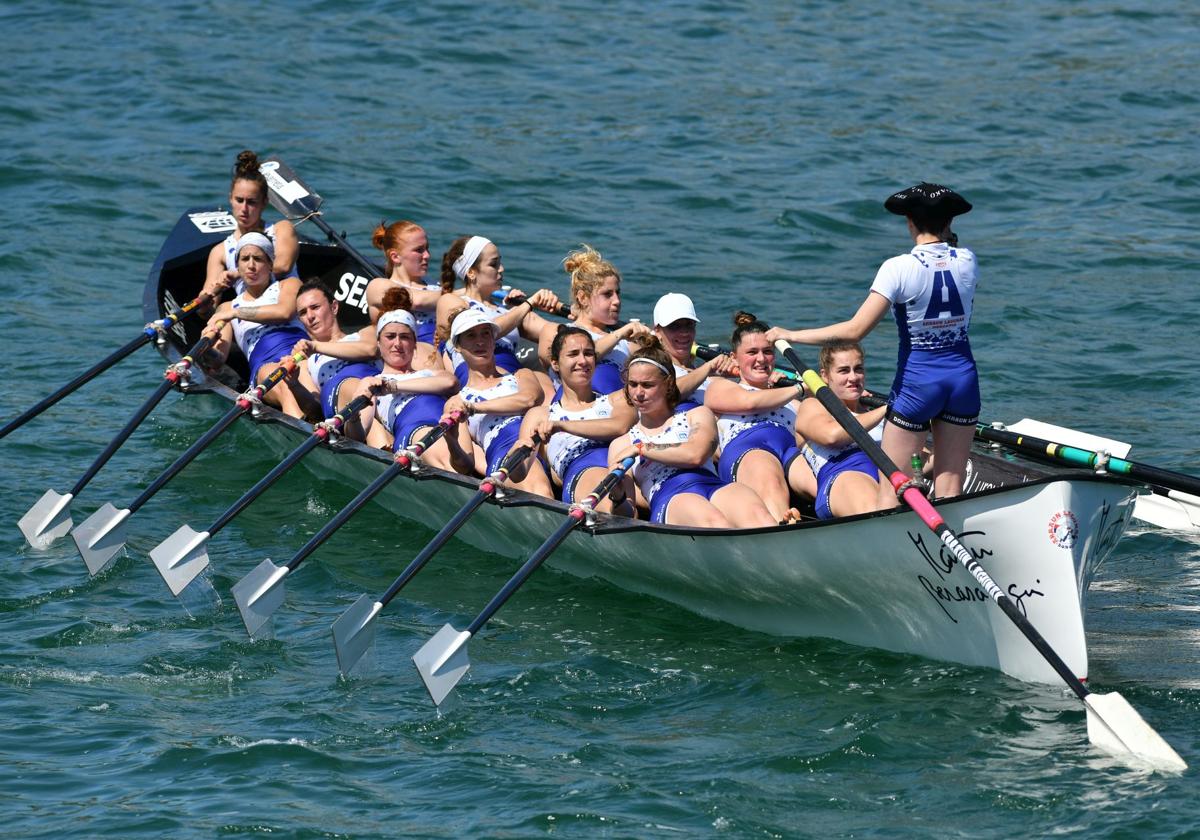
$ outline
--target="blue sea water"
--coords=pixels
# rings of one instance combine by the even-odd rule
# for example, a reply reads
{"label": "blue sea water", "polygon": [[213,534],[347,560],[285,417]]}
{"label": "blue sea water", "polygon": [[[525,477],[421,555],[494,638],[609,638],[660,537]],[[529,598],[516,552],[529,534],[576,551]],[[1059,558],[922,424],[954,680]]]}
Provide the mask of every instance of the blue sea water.
{"label": "blue sea water", "polygon": [[[981,261],[972,342],[982,373],[986,420],[1034,417],[1127,440],[1138,460],[1200,474],[1194,407],[1200,166],[1196,153],[1200,15],[1186,2],[862,2],[472,3],[104,4],[12,0],[0,12],[9,36],[0,86],[0,417],[7,419],[138,330],[143,279],[180,211],[224,201],[232,158],[244,147],[280,155],[325,198],[325,219],[364,249],[379,219],[417,218],[439,252],[460,233],[484,233],[500,244],[511,283],[565,290],[560,258],[580,242],[591,242],[624,271],[625,315],[645,317],[662,291],[685,291],[698,302],[704,337],[721,340],[737,307],[787,326],[813,326],[850,316],[882,259],[907,249],[903,222],[881,209],[887,194],[922,179],[950,183],[976,205],[955,227]],[[432,535],[368,508],[293,583],[273,641],[247,642],[231,600],[191,618],[169,599],[143,554],[180,523],[204,524],[275,462],[237,427],[133,520],[130,558],[90,581],[69,540],[39,552],[26,547],[14,521],[48,486],[64,491],[153,386],[163,364],[146,350],[0,444],[8,524],[0,532],[0,806],[13,836],[596,837],[1195,836],[1196,771],[1169,778],[1125,767],[1088,747],[1080,706],[1062,692],[985,671],[830,642],[775,638],[740,630],[602,583],[540,571],[474,649],[475,666],[455,709],[435,716],[407,658],[443,622],[471,615],[508,577],[512,562],[454,544],[404,593],[384,620],[374,675],[338,680],[327,627],[359,592],[385,582]],[[1092,686],[1124,693],[1192,765],[1200,761],[1199,540],[1135,528],[1096,578],[1088,615]],[[293,475],[214,540],[221,593],[263,557],[287,557],[354,494],[355,487]],[[215,399],[170,397],[90,486],[76,508],[84,515],[105,499],[125,504],[223,410]],[[871,380],[880,388],[891,378],[896,330],[885,322],[867,341]]]}

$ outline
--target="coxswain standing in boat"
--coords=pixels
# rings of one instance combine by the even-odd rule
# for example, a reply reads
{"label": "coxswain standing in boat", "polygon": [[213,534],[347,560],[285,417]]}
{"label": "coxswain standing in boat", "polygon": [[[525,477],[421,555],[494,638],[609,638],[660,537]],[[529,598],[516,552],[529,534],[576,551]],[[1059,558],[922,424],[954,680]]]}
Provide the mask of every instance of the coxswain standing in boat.
{"label": "coxswain standing in boat", "polygon": [[[567,503],[580,501],[602,480],[607,472],[609,442],[629,430],[636,418],[636,411],[624,397],[621,385],[610,394],[597,385],[597,352],[595,339],[589,331],[576,326],[563,324],[558,326],[550,346],[551,366],[561,383],[561,390],[548,405],[534,407],[526,413],[516,445],[533,444],[535,436],[545,444],[545,453],[554,478],[561,487],[560,499]],[[598,503],[597,511],[612,512],[612,502],[607,498]],[[617,508],[618,513],[632,517],[635,513],[632,504]]]}
{"label": "coxswain standing in boat", "polygon": [[[325,420],[331,417],[352,401],[360,379],[377,375],[383,369],[378,362],[375,329],[369,326],[349,335],[342,330],[337,319],[339,305],[328,288],[320,280],[309,280],[302,285],[297,295],[297,316],[309,336],[296,342],[291,351],[303,353],[308,357],[298,373],[300,383],[319,407],[319,413]],[[345,427],[352,438],[362,439],[357,423],[352,421]],[[306,413],[310,413],[310,405],[304,405]]]}
{"label": "coxswain standing in boat", "polygon": [[[759,496],[745,484],[724,484],[717,475],[712,463],[717,441],[716,421],[709,408],[681,403],[671,358],[655,337],[650,337],[643,348],[634,352],[626,363],[624,396],[639,416],[633,428],[610,444],[608,461],[610,470],[629,456],[638,456],[631,474],[649,507],[650,518],[654,523],[719,528],[769,527],[778,524]],[[628,478],[624,483],[626,495],[634,489]]]}
{"label": "coxswain standing in boat", "polygon": [[[289,355],[297,342],[309,338],[303,326],[296,316],[296,300],[301,283],[297,277],[274,280],[270,269],[274,261],[273,243],[262,233],[249,232],[241,237],[236,254],[236,263],[243,289],[233,300],[220,304],[209,322],[210,329],[219,320],[227,322],[213,346],[212,355],[221,362],[227,358],[234,341],[247,358],[251,384],[259,384],[280,365],[280,360]],[[264,401],[293,417],[302,418],[306,414],[297,400],[309,397],[294,373],[285,379],[286,387],[271,388],[264,396]]]}
{"label": "coxswain standing in boat", "polygon": [[277,278],[297,277],[296,263],[299,247],[293,224],[285,219],[265,226],[261,216],[267,206],[269,192],[267,183],[260,170],[260,163],[256,153],[245,149],[238,156],[234,166],[229,198],[231,213],[235,222],[235,231],[210,250],[203,292],[215,295],[225,289],[235,285],[235,291],[241,292],[236,256],[238,242],[245,233],[256,232],[265,235],[274,245],[272,272]]}
{"label": "coxswain standing in boat", "polygon": [[[548,289],[542,289],[512,308],[491,302],[492,294],[501,289],[504,271],[499,248],[484,236],[457,238],[443,256],[441,275],[442,295],[437,304],[437,324],[441,334],[449,333],[452,319],[464,305],[489,316],[498,332],[495,353],[495,364],[503,371],[514,372],[521,367],[516,355],[518,341],[521,335],[537,344],[543,329],[554,329],[552,325],[537,314],[535,310],[554,311],[561,306],[558,297]],[[466,385],[467,365],[450,343],[445,347],[448,365],[462,383]],[[546,394],[553,394],[553,388],[547,375],[538,372],[539,382]],[[519,289],[510,289],[505,298],[510,299],[524,295]],[[463,288],[455,292],[455,283],[463,283]]]}
{"label": "coxswain standing in boat", "polygon": [[802,455],[796,432],[796,418],[803,392],[803,386],[773,387],[782,377],[775,369],[775,349],[765,336],[769,326],[750,313],[739,311],[734,316],[735,327],[731,339],[732,356],[741,377],[737,380],[714,378],[706,389],[704,405],[716,415],[719,440],[718,474],[723,482],[745,484],[759,495],[776,521],[781,523],[799,521],[799,515],[790,504],[791,492],[812,499],[817,491],[817,481]]}
{"label": "coxswain standing in boat", "polygon": [[[887,198],[884,208],[906,218],[915,247],[908,253],[886,260],[879,269],[866,300],[850,320],[817,329],[787,330],[774,327],[768,334],[773,342],[777,337],[804,344],[821,344],[831,341],[861,341],[891,308],[898,325],[900,337],[899,356],[882,439],[882,447],[891,460],[911,475],[911,456],[920,451],[932,427],[934,454],[934,492],[939,499],[961,494],[968,456],[981,406],[977,372],[967,336],[976,284],[976,261],[973,252],[960,246],[950,227],[952,219],[971,210],[971,204],[945,185],[922,183]],[[892,508],[899,503],[889,481],[880,477],[879,507]]]}
{"label": "coxswain standing in boat", "polygon": [[[445,409],[447,416],[461,410],[467,417],[469,422],[458,424],[446,435],[453,469],[463,475],[490,474],[496,471],[505,455],[513,448],[519,436],[522,418],[527,411],[543,402],[545,394],[533,372],[519,367],[512,373],[497,367],[496,350],[497,328],[487,313],[477,308],[464,308],[452,316],[448,342],[464,360],[467,381],[458,393],[446,400]],[[546,497],[552,497],[551,484],[540,462],[534,459],[520,479],[510,477],[508,483],[513,487]],[[475,456],[476,445],[484,452],[482,468]]]}
{"label": "coxswain standing in boat", "polygon": [[[440,356],[432,345],[417,341],[417,320],[410,310],[411,300],[406,289],[398,287],[387,290],[380,302],[379,317],[371,329],[375,331],[379,354],[384,367],[378,375],[362,378],[353,397],[368,395],[374,397],[373,404],[361,412],[360,417],[366,442],[370,445],[398,452],[410,446],[440,421],[445,412],[445,398],[459,389],[457,378],[443,367]],[[453,470],[445,440],[438,440],[422,454],[422,460],[438,469]]]}
{"label": "coxswain standing in boat", "polygon": [[[605,394],[622,389],[622,368],[631,351],[629,339],[649,332],[647,327],[633,320],[613,330],[618,321],[621,309],[621,276],[615,265],[585,243],[581,248],[568,254],[562,263],[571,280],[570,289],[571,309],[575,325],[589,333],[595,341],[596,364],[592,385],[595,391]],[[539,345],[539,358],[545,367],[553,370],[551,346],[559,332],[552,327],[542,330]]]}
{"label": "coxswain standing in boat", "polygon": [[[817,399],[803,401],[797,413],[796,428],[804,437],[803,455],[816,478],[815,511],[819,520],[874,511],[879,505],[878,472],[869,456],[854,443],[849,435]],[[881,441],[887,405],[868,410],[859,404],[865,388],[864,354],[861,346],[853,342],[835,342],[821,346],[818,373],[874,440]]]}
{"label": "coxswain standing in boat", "polygon": [[699,321],[693,303],[689,297],[680,293],[668,293],[659,298],[653,309],[654,332],[672,359],[677,387],[683,401],[696,405],[703,404],[706,389],[711,377],[732,375],[735,365],[728,355],[722,354],[696,365],[697,360],[693,353],[696,336],[696,328]]}
{"label": "coxswain standing in boat", "polygon": [[369,317],[373,324],[379,317],[384,295],[390,288],[404,288],[409,292],[412,302],[412,314],[417,323],[417,341],[431,344],[436,327],[436,308],[442,293],[440,284],[428,284],[427,279],[430,251],[426,231],[414,222],[402,220],[391,223],[381,222],[373,232],[372,244],[386,255],[385,276],[372,279],[365,290]]}

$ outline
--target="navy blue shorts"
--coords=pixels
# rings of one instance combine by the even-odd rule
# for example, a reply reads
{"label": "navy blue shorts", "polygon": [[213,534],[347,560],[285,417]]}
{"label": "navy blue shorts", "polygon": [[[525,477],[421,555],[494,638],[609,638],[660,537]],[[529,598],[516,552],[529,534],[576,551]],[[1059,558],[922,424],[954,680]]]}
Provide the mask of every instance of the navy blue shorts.
{"label": "navy blue shorts", "polygon": [[718,470],[721,481],[732,484],[736,479],[737,469],[743,457],[751,451],[762,450],[770,453],[779,461],[786,477],[787,472],[795,458],[802,454],[796,443],[794,434],[774,423],[763,423],[737,435],[722,451],[718,461]]}
{"label": "navy blue shorts", "polygon": [[347,379],[360,379],[380,374],[380,369],[376,365],[360,362],[356,362],[345,366],[327,381],[321,388],[320,398],[324,417],[328,419],[334,416],[338,410],[337,405],[339,390]]}
{"label": "navy blue shorts", "polygon": [[[568,464],[564,474],[561,478],[563,484],[560,496],[562,502],[569,503],[575,500],[576,486],[583,472],[590,468],[598,467],[607,471],[608,465],[608,447],[602,445],[587,450],[575,458]],[[587,488],[586,492],[591,492],[594,488]]]}
{"label": "navy blue shorts", "polygon": [[514,415],[505,422],[494,436],[491,442],[485,449],[486,468],[485,475],[490,475],[498,469],[501,462],[516,443],[519,438],[522,417]]}
{"label": "navy blue shorts", "polygon": [[965,353],[932,353],[912,352],[898,370],[891,389],[887,420],[908,431],[928,431],[932,420],[940,420],[956,425],[971,426],[977,423],[981,405],[977,368],[968,349]]}
{"label": "navy blue shorts", "polygon": [[837,477],[847,471],[861,472],[878,481],[879,471],[864,450],[855,448],[839,458],[832,459],[822,467],[817,478],[818,487],[815,502],[815,512],[818,519],[834,519],[829,502],[829,495]]}
{"label": "navy blue shorts", "polygon": [[259,370],[266,365],[278,363],[281,358],[290,354],[293,347],[299,340],[308,340],[308,335],[303,329],[287,326],[281,326],[267,331],[260,337],[250,354],[248,361],[250,376],[249,383],[251,387],[257,384]]}
{"label": "navy blue shorts", "polygon": [[440,421],[444,410],[445,396],[431,394],[418,394],[410,399],[393,420],[391,431],[394,437],[393,450],[398,453],[412,444],[416,432],[423,427],[436,426]]}
{"label": "navy blue shorts", "polygon": [[691,493],[699,495],[710,501],[712,496],[726,485],[720,478],[711,471],[696,468],[680,470],[665,480],[649,501],[651,521],[665,525],[667,509],[672,499],[677,495]]}

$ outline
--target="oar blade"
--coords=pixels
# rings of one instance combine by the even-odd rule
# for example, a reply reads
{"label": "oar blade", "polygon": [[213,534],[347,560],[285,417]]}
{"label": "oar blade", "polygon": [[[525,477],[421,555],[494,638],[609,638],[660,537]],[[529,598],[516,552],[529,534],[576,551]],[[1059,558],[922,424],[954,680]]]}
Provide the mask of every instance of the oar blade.
{"label": "oar blade", "polygon": [[130,509],[118,509],[110,503],[106,502],[72,531],[72,535],[79,553],[84,560],[90,575],[95,576],[105,569],[125,546],[126,533],[125,522],[130,515]]}
{"label": "oar blade", "polygon": [[1152,728],[1123,696],[1115,692],[1105,694],[1089,693],[1084,700],[1087,710],[1087,725],[1089,740],[1099,748],[1118,756],[1133,755],[1158,769],[1171,772],[1182,772],[1188,766],[1174,749]]}
{"label": "oar blade", "polygon": [[71,516],[70,505],[73,494],[60,494],[52,489],[46,491],[18,522],[18,526],[30,546],[36,548],[44,548],[68,533],[74,524]]}
{"label": "oar blade", "polygon": [[173,595],[178,597],[189,584],[209,566],[209,557],[206,550],[209,533],[195,531],[185,524],[158,545],[149,554],[156,568]]}
{"label": "oar blade", "polygon": [[373,646],[376,635],[376,618],[383,608],[382,604],[366,595],[362,595],[332,624],[332,633],[340,672],[344,675],[348,675],[363,656]]}
{"label": "oar blade", "polygon": [[290,218],[299,217],[315,213],[319,210],[323,202],[322,197],[309,189],[285,163],[277,159],[271,159],[261,163],[260,170],[269,185],[269,201],[276,210]]}
{"label": "oar blade", "polygon": [[278,567],[266,558],[253,570],[234,585],[232,592],[248,634],[253,638],[269,620],[284,600],[286,589],[283,582],[289,570],[285,567]]}
{"label": "oar blade", "polygon": [[447,623],[413,655],[413,661],[435,706],[440,706],[470,668],[466,645],[471,635],[468,631],[459,631]]}

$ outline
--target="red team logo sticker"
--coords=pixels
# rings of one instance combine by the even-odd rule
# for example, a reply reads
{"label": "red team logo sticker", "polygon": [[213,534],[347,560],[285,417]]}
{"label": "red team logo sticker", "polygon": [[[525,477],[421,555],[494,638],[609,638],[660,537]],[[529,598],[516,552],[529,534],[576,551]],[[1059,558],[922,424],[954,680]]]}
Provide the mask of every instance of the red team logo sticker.
{"label": "red team logo sticker", "polygon": [[1065,549],[1070,549],[1075,545],[1079,531],[1078,521],[1075,515],[1070,511],[1065,510],[1055,513],[1050,519],[1048,525],[1048,534],[1050,542],[1055,546]]}

